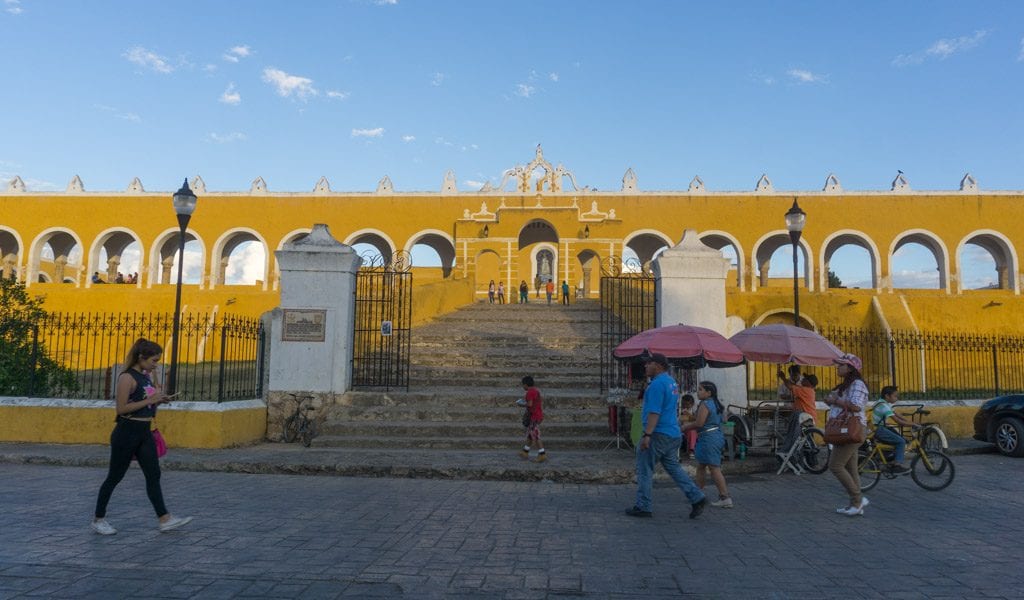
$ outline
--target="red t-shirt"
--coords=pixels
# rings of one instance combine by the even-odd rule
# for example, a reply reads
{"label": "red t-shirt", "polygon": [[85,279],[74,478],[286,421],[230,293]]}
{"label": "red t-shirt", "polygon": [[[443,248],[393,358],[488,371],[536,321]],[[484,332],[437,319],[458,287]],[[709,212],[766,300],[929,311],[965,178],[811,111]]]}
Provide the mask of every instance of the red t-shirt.
{"label": "red t-shirt", "polygon": [[539,389],[535,387],[531,387],[526,390],[525,399],[529,408],[532,421],[540,422],[543,418],[542,399]]}
{"label": "red t-shirt", "polygon": [[794,386],[792,390],[794,409],[807,413],[816,419],[817,414],[815,400],[815,389],[810,387],[798,386]]}

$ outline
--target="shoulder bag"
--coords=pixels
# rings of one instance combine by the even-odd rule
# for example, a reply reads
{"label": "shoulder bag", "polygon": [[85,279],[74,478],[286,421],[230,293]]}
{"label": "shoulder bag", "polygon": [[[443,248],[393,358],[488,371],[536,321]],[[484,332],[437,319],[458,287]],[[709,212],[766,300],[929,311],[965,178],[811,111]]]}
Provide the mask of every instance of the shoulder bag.
{"label": "shoulder bag", "polygon": [[824,442],[835,445],[844,445],[854,443],[859,444],[864,442],[866,438],[866,433],[862,422],[857,413],[844,410],[836,415],[828,419],[825,425],[824,436]]}

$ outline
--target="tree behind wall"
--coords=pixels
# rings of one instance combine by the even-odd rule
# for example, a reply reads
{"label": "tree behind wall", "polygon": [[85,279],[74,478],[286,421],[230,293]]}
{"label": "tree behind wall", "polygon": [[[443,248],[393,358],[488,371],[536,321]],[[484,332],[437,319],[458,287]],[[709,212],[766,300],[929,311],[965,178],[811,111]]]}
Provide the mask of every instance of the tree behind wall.
{"label": "tree behind wall", "polygon": [[48,397],[52,390],[60,388],[74,390],[77,386],[73,373],[48,357],[41,341],[37,339],[36,328],[44,319],[46,314],[42,307],[43,300],[29,295],[23,284],[12,279],[0,278],[0,396],[27,396]]}

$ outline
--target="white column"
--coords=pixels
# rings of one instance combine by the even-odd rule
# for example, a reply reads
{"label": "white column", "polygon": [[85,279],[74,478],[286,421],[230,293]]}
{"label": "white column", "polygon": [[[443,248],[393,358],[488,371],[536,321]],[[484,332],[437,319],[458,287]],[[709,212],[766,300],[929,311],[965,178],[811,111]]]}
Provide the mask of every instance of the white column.
{"label": "white column", "polygon": [[[725,286],[730,264],[721,251],[712,249],[700,241],[695,230],[687,229],[681,241],[675,247],[665,250],[651,265],[656,278],[657,316],[657,326],[683,324],[708,328],[728,337],[733,333],[728,330]],[[718,385],[720,398],[724,404],[746,404],[746,389],[743,366],[726,369],[705,369],[706,378]]]}

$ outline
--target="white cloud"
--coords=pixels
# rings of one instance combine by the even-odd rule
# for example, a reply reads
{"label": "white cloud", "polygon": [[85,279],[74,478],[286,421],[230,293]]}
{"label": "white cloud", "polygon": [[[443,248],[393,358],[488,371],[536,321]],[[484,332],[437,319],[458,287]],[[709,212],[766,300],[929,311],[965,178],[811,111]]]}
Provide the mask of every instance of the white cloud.
{"label": "white cloud", "polygon": [[385,129],[381,127],[370,129],[352,129],[351,133],[351,137],[356,137],[379,138],[383,136]]}
{"label": "white cloud", "polygon": [[208,141],[221,144],[230,143],[238,141],[243,141],[247,139],[246,133],[238,132],[231,132],[226,134],[212,133],[207,136]]}
{"label": "white cloud", "polygon": [[515,95],[525,98],[529,98],[535,93],[536,89],[535,87],[522,83],[516,85]]}
{"label": "white cloud", "polygon": [[441,86],[446,76],[443,73],[437,72],[432,76],[431,85],[436,87]]}
{"label": "white cloud", "polygon": [[264,278],[266,259],[266,251],[261,243],[254,241],[248,241],[241,244],[230,254],[225,272],[225,284],[236,284],[251,285]]}
{"label": "white cloud", "polygon": [[1022,38],[1020,44],[1020,50],[1017,59],[1017,61],[1024,61],[1024,38]]}
{"label": "white cloud", "polygon": [[413,135],[405,135],[401,137],[402,141],[407,143],[412,142],[416,140],[416,137]]}
{"label": "white cloud", "polygon": [[824,83],[828,81],[827,75],[817,74],[805,69],[789,69],[786,74],[799,83]]}
{"label": "white cloud", "polygon": [[315,96],[319,93],[313,85],[313,80],[308,78],[290,74],[275,68],[272,67],[264,69],[263,73],[262,80],[274,86],[278,94],[283,97],[290,97],[294,95],[300,99],[305,99],[310,96]]}
{"label": "white cloud", "polygon": [[20,0],[5,0],[5,11],[13,15],[19,15],[23,13],[24,9],[20,7]]}
{"label": "white cloud", "polygon": [[166,58],[155,53],[140,46],[136,46],[125,52],[122,56],[133,63],[160,73],[170,73],[174,71],[174,67],[168,63]]}
{"label": "white cloud", "polygon": [[116,117],[125,120],[136,123],[141,122],[141,117],[134,113],[129,112],[127,113],[121,113],[115,114]]}
{"label": "white cloud", "polygon": [[988,30],[978,30],[973,35],[947,39],[940,39],[924,50],[919,52],[908,54],[901,54],[894,58],[891,64],[896,67],[903,67],[921,64],[929,58],[936,58],[943,60],[955,54],[972,48],[980,44],[988,34]]}
{"label": "white cloud", "polygon": [[485,184],[485,182],[473,180],[464,180],[464,186],[471,188],[477,189],[482,188]]}
{"label": "white cloud", "polygon": [[232,81],[226,90],[221,95],[219,99],[220,102],[229,105],[236,106],[241,103],[241,98],[240,93],[236,91],[235,85]]}
{"label": "white cloud", "polygon": [[435,138],[435,144],[442,145],[450,147],[454,146],[454,144],[443,137],[440,137],[440,136]]}
{"label": "white cloud", "polygon": [[554,82],[558,82],[560,78],[559,74],[556,72],[550,72],[548,76],[549,79]]}
{"label": "white cloud", "polygon": [[326,97],[333,99],[344,100],[350,97],[350,93],[345,91],[330,90],[326,92]]}
{"label": "white cloud", "polygon": [[375,0],[375,3],[379,5],[389,5],[393,6],[398,4],[398,0]]}
{"label": "white cloud", "polygon": [[250,46],[245,45],[240,46],[235,46],[231,48],[222,55],[223,60],[234,63],[238,63],[243,58],[250,56],[251,52]]}
{"label": "white cloud", "polygon": [[216,64],[207,64],[203,66],[203,71],[209,73],[215,72],[218,68]]}

